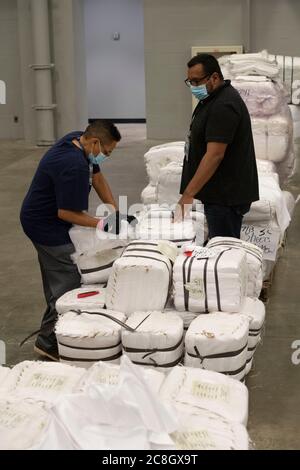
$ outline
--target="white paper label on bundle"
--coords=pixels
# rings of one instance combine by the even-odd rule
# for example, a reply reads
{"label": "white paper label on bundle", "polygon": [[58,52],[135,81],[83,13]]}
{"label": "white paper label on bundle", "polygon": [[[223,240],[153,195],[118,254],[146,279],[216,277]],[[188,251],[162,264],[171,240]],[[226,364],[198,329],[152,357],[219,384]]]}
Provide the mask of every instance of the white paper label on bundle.
{"label": "white paper label on bundle", "polygon": [[194,381],[192,385],[192,394],[199,397],[203,399],[207,399],[217,401],[222,401],[229,404],[229,389],[227,386],[223,385],[209,383],[201,382]]}
{"label": "white paper label on bundle", "polygon": [[212,258],[216,256],[216,251],[212,249],[203,247],[195,247],[192,252],[191,256],[194,257],[196,257],[198,259],[203,259]]}
{"label": "white paper label on bundle", "polygon": [[171,434],[171,436],[175,443],[177,449],[192,450],[202,450],[209,449],[217,447],[216,446],[211,436],[207,430],[203,429],[198,431],[188,432],[175,432]]}
{"label": "white paper label on bundle", "polygon": [[268,260],[275,261],[278,248],[279,244],[280,234],[280,230],[278,230],[268,226],[266,227],[262,227],[246,224],[248,225],[242,225],[241,232],[241,239],[247,242],[252,243],[259,247],[263,250],[263,255],[264,259]]}
{"label": "white paper label on bundle", "polygon": [[201,278],[194,278],[191,282],[187,283],[184,285],[187,291],[188,289],[191,298],[199,299],[203,298],[204,294],[204,286],[203,282]]}
{"label": "white paper label on bundle", "polygon": [[170,243],[167,243],[162,241],[158,243],[157,249],[164,255],[168,258],[174,263],[176,259],[178,251],[176,245],[172,246]]}

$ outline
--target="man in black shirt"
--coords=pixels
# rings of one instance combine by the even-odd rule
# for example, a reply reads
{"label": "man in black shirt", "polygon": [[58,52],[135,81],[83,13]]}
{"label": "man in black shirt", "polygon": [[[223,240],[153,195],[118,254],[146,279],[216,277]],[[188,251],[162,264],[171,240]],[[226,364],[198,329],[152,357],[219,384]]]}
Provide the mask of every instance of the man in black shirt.
{"label": "man in black shirt", "polygon": [[177,216],[182,216],[193,202],[194,198],[202,201],[209,231],[209,239],[218,236],[227,236],[240,238],[240,233],[243,215],[249,211],[252,202],[259,199],[257,170],[250,117],[246,106],[239,94],[231,85],[229,80],[224,80],[218,62],[213,55],[205,54],[199,54],[191,59],[188,63],[188,78],[184,81],[199,101],[193,113],[190,129],[186,144],[180,192],[182,196],[179,201],[179,212]]}

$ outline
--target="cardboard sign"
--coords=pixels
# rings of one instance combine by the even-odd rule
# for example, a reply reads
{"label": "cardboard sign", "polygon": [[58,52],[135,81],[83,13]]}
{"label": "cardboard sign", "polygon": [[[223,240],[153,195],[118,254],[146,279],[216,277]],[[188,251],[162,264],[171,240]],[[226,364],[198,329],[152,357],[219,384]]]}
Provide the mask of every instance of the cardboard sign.
{"label": "cardboard sign", "polygon": [[280,230],[273,228],[269,226],[263,227],[251,225],[242,225],[241,234],[241,239],[247,242],[253,243],[262,249],[264,254],[264,259],[274,261],[276,260],[276,254],[278,249],[280,236]]}

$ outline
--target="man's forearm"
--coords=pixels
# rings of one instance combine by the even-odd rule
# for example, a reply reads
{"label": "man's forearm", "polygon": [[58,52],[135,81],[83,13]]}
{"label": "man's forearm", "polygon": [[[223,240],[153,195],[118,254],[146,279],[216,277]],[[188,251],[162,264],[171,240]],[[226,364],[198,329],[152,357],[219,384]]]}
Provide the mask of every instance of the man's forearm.
{"label": "man's forearm", "polygon": [[106,180],[102,174],[97,174],[93,179],[93,186],[99,197],[105,205],[106,204],[113,206],[117,211],[118,207],[118,206],[114,198],[111,190]]}
{"label": "man's forearm", "polygon": [[77,225],[96,228],[99,221],[99,219],[97,219],[89,215],[84,212],[80,212],[61,209],[59,209],[58,212],[58,217],[63,220],[70,223]]}
{"label": "man's forearm", "polygon": [[206,153],[201,161],[195,174],[190,182],[186,188],[184,192],[185,195],[193,197],[198,193],[211,178],[214,174],[219,166],[223,158],[223,155],[211,155],[208,153]]}

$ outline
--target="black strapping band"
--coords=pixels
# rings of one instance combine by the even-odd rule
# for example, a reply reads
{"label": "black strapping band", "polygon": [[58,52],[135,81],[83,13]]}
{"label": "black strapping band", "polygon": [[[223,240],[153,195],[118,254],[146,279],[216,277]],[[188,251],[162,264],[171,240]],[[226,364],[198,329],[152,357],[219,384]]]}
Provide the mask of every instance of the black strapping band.
{"label": "black strapping band", "polygon": [[73,358],[72,356],[72,358],[60,355],[59,358],[67,361],[78,362],[90,362],[107,361],[111,361],[117,359],[122,356],[122,351],[121,351],[116,354],[112,356],[101,358]]}
{"label": "black strapping band", "polygon": [[58,341],[58,344],[65,347],[78,350],[93,350],[98,351],[103,350],[112,349],[120,345],[121,345],[121,341],[120,341],[116,344],[112,346],[102,347],[92,347],[94,348],[88,347],[84,347],[74,346],[67,344],[63,343],[60,341]]}
{"label": "black strapping band", "polygon": [[146,349],[141,349],[137,348],[127,347],[123,345],[123,350],[127,352],[134,353],[141,353],[145,352],[146,354],[142,357],[144,358],[153,353],[160,352],[164,352],[173,351],[177,349],[182,343],[183,339],[183,336],[178,343],[174,346],[168,347],[169,348],[164,348],[158,349],[160,348]]}

